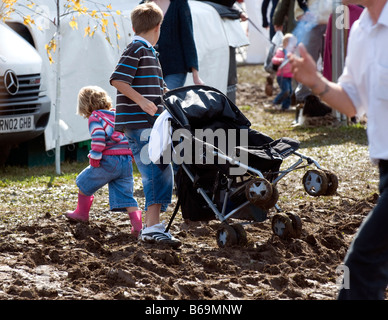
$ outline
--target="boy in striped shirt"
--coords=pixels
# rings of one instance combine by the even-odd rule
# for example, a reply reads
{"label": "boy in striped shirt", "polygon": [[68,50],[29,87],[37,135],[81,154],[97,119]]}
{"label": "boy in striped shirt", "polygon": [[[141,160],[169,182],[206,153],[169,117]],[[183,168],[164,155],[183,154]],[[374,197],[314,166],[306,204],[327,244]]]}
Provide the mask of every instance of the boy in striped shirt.
{"label": "boy in striped shirt", "polygon": [[137,237],[142,227],[142,212],[138,208],[137,202],[133,196],[133,189],[134,181],[132,171],[132,154],[127,140],[123,134],[114,130],[114,111],[111,100],[107,93],[101,88],[97,86],[88,86],[81,89],[78,96],[78,114],[88,119],[88,125],[91,138],[91,149],[88,156],[90,165],[86,168],[77,176],[76,183],[79,189],[78,198],[78,204],[76,210],[66,212],[66,217],[72,220],[87,222],[89,219],[89,211],[94,198],[93,194],[102,187],[107,184],[109,185],[109,196],[110,210],[115,211],[127,211],[131,220],[132,228],[131,233]]}
{"label": "boy in striped shirt", "polygon": [[157,106],[152,102],[167,91],[157,53],[153,47],[159,39],[161,24],[163,20],[163,12],[154,2],[148,2],[138,5],[131,13],[132,26],[135,33],[133,40],[124,51],[110,79],[110,84],[117,89],[116,106],[115,129],[125,133],[134,156],[135,161],[142,176],[143,188],[146,200],[145,207],[146,212],[145,219],[145,227],[142,231],[140,239],[146,242],[159,242],[168,244],[174,247],[180,246],[180,241],[176,239],[169,233],[165,231],[164,223],[160,223],[160,213],[166,210],[171,201],[173,186],[173,177],[171,165],[162,171],[149,159],[148,150],[149,137],[152,125],[147,121],[147,115],[158,116],[164,110],[162,105]]}

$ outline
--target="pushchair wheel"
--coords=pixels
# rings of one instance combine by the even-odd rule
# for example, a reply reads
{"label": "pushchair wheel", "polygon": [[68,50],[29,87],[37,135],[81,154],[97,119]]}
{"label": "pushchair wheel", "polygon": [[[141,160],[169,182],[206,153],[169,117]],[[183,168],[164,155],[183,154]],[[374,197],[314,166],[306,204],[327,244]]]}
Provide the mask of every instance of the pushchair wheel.
{"label": "pushchair wheel", "polygon": [[231,225],[235,231],[237,236],[237,243],[242,246],[244,246],[248,243],[247,234],[245,230],[241,224],[237,223],[232,225]]}
{"label": "pushchair wheel", "polygon": [[323,195],[326,193],[328,186],[328,179],[325,172],[321,170],[308,170],[303,177],[303,185],[307,193],[313,196],[318,196]]}
{"label": "pushchair wheel", "polygon": [[272,184],[272,194],[271,199],[266,202],[264,208],[262,209],[266,210],[271,208],[275,206],[279,198],[279,194],[278,190],[276,186]]}
{"label": "pushchair wheel", "polygon": [[293,213],[280,213],[275,215],[272,219],[272,229],[273,233],[283,239],[292,238],[299,238],[301,234],[302,228],[302,224],[301,220],[299,216]]}
{"label": "pushchair wheel", "polygon": [[218,229],[217,232],[217,243],[220,248],[229,247],[237,244],[238,242],[238,237],[236,231],[232,226],[227,224],[228,223],[222,223]]}
{"label": "pushchair wheel", "polygon": [[297,214],[293,213],[286,213],[289,217],[291,219],[292,225],[292,238],[300,238],[302,231],[302,223],[301,219]]}
{"label": "pushchair wheel", "polygon": [[265,209],[269,209],[272,202],[273,191],[273,187],[271,183],[267,180],[263,178],[257,178],[250,181],[246,184],[246,191],[245,189],[246,196],[249,202],[258,207]]}
{"label": "pushchair wheel", "polygon": [[328,170],[324,170],[328,180],[328,186],[325,195],[327,196],[331,196],[335,194],[337,190],[338,186],[338,177],[332,172]]}
{"label": "pushchair wheel", "polygon": [[273,233],[283,239],[289,238],[293,232],[292,227],[292,222],[288,215],[284,214],[276,214],[272,219],[272,229]]}

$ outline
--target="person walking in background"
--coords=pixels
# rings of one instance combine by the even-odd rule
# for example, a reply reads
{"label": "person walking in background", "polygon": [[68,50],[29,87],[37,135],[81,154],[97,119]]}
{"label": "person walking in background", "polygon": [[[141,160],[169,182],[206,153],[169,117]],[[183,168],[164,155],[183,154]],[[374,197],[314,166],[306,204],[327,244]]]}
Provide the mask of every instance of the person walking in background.
{"label": "person walking in background", "polygon": [[169,90],[184,86],[188,73],[192,73],[193,80],[194,84],[200,85],[204,84],[199,75],[199,69],[197,53],[194,37],[191,13],[189,5],[187,0],[151,0],[155,3],[162,9],[164,16],[159,39],[155,47],[159,54],[159,58],[163,73],[164,80]]}
{"label": "person walking in background", "polygon": [[296,21],[294,17],[295,0],[279,0],[274,12],[273,19],[273,24],[276,31],[281,30],[284,34],[288,33],[292,33],[296,26]]}
{"label": "person walking in background", "polygon": [[152,124],[148,120],[148,116],[159,116],[163,110],[163,104],[156,106],[153,101],[162,96],[167,90],[156,51],[153,46],[158,42],[163,18],[163,11],[154,2],[146,2],[135,7],[131,13],[132,26],[135,33],[133,40],[124,51],[110,79],[110,84],[117,89],[115,127],[117,131],[124,132],[128,140],[138,168],[141,174],[146,203],[145,227],[141,230],[140,239],[145,242],[155,242],[164,243],[176,247],[180,246],[180,241],[174,238],[169,232],[165,232],[164,224],[160,222],[160,213],[165,211],[172,200],[173,178],[171,164],[166,167],[163,171],[149,159],[148,146]]}
{"label": "person walking in background", "polygon": [[[269,28],[269,36],[271,40],[276,32],[273,23],[273,17],[276,7],[278,3],[278,0],[263,0],[261,8],[262,18],[263,23],[262,24],[263,28]],[[271,10],[269,14],[269,19],[268,16],[268,10],[270,3],[271,5]]]}
{"label": "person walking in background", "polygon": [[[323,59],[324,51],[324,36],[326,32],[327,25],[331,10],[331,5],[329,10],[323,10],[326,9],[319,0],[313,0],[303,1],[299,0],[295,2],[294,11],[294,16],[298,24],[293,33],[298,39],[298,40],[304,44],[307,50],[317,63],[320,57]],[[308,96],[311,95],[311,91],[305,86],[298,84],[295,90],[296,103],[304,104]]]}
{"label": "person walking in background", "polygon": [[86,222],[89,220],[89,211],[94,198],[93,194],[105,185],[109,184],[109,196],[110,210],[115,211],[128,211],[132,226],[131,233],[137,236],[142,228],[142,212],[138,208],[138,204],[133,195],[133,191],[134,181],[132,171],[132,153],[129,147],[128,142],[124,135],[114,130],[114,121],[115,115],[111,99],[103,89],[97,86],[88,86],[81,89],[78,96],[78,114],[88,119],[88,125],[91,138],[91,149],[88,156],[90,165],[79,174],[76,179],[76,183],[79,189],[77,208],[73,211],[69,211],[65,213],[66,217],[72,220]]}
{"label": "person walking in background", "polygon": [[378,165],[380,174],[379,187],[380,196],[376,205],[364,220],[352,242],[344,261],[346,267],[345,271],[349,281],[349,286],[345,286],[339,291],[338,299],[384,299],[388,281],[388,139],[388,128],[387,124],[388,114],[388,94],[386,89],[388,85],[388,42],[388,0],[343,0],[343,5],[353,4],[362,5],[366,7],[360,17],[354,24],[350,32],[347,55],[344,70],[337,83],[331,82],[317,72],[315,61],[302,45],[299,49],[301,57],[289,55],[292,71],[296,80],[309,87],[314,94],[318,96],[333,108],[349,117],[367,115],[368,123],[367,132],[370,158],[373,163]]}
{"label": "person walking in background", "polygon": [[273,66],[278,66],[277,75],[277,80],[280,90],[279,94],[275,98],[273,102],[276,106],[277,105],[281,104],[281,110],[283,111],[288,110],[291,104],[292,88],[292,79],[293,77],[290,64],[286,64],[283,68],[279,66],[284,62],[288,52],[292,52],[295,50],[297,39],[291,34],[289,33],[283,36],[283,43],[282,47],[278,48],[275,55],[272,59]]}

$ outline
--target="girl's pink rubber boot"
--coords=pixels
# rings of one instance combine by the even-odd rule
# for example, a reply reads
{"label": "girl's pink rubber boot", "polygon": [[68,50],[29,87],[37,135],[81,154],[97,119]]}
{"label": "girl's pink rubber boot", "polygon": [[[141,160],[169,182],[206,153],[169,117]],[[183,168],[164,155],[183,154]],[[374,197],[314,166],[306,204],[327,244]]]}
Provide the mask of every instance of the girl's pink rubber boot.
{"label": "girl's pink rubber boot", "polygon": [[139,234],[142,228],[142,211],[140,210],[136,210],[138,211],[135,211],[128,213],[131,221],[132,226],[131,230],[131,234],[137,237]]}
{"label": "girl's pink rubber boot", "polygon": [[77,221],[86,222],[89,220],[89,212],[94,198],[93,194],[92,196],[87,196],[79,193],[78,196],[78,202],[76,210],[66,212],[65,214],[68,219]]}

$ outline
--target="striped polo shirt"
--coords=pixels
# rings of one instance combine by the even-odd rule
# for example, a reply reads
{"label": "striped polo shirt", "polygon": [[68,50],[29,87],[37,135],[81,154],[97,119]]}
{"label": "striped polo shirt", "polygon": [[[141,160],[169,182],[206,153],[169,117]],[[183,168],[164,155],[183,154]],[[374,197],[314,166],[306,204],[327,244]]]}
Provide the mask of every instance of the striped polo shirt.
{"label": "striped polo shirt", "polygon": [[[135,36],[133,42],[129,44],[123,53],[109,81],[115,80],[122,81],[128,84],[144,97],[151,101],[163,95],[166,86],[164,81],[161,67],[155,50],[150,43],[141,37]],[[153,127],[147,120],[145,112],[133,101],[118,91],[117,90],[116,105],[115,130],[123,133],[125,128],[136,129]],[[155,115],[159,115],[163,110],[163,106],[160,104]]]}

